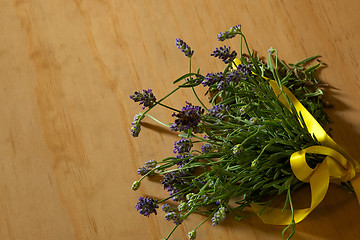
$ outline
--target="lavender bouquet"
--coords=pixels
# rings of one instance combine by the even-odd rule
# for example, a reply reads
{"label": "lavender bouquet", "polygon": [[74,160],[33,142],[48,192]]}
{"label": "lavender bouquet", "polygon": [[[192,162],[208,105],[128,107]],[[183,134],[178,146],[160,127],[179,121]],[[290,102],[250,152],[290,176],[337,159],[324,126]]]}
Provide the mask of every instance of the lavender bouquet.
{"label": "lavender bouquet", "polygon": [[[165,240],[169,238],[176,228],[189,216],[196,213],[204,215],[205,219],[188,234],[189,239],[195,239],[197,229],[205,222],[211,220],[213,226],[220,224],[229,214],[240,220],[247,216],[243,210],[254,203],[261,205],[265,210],[280,193],[287,197],[283,207],[293,209],[291,194],[304,183],[294,176],[289,160],[292,153],[311,146],[321,145],[307,129],[302,117],[295,111],[284,106],[269,84],[271,78],[280,86],[284,86],[289,89],[319,123],[324,124],[328,123],[329,119],[323,108],[330,104],[323,101],[323,86],[316,78],[315,71],[322,66],[320,61],[309,67],[305,67],[310,61],[315,60],[316,56],[311,57],[294,64],[286,64],[278,58],[278,51],[270,47],[266,63],[250,50],[239,24],[224,32],[218,33],[218,40],[222,41],[240,36],[240,54],[225,46],[217,48],[210,55],[223,61],[225,65],[223,72],[201,74],[199,69],[195,72],[191,72],[191,62],[194,52],[184,41],[176,38],[176,45],[189,60],[190,71],[174,81],[176,88],[158,101],[151,89],[135,92],[130,98],[141,105],[145,111],[135,116],[131,130],[131,135],[138,138],[141,128],[141,120],[148,117],[165,126],[171,131],[178,132],[179,140],[174,143],[173,155],[160,161],[150,160],[136,172],[142,177],[131,186],[136,192],[144,178],[156,175],[162,176],[161,183],[170,196],[164,199],[156,199],[144,196],[139,198],[136,208],[140,214],[148,217],[152,212],[156,215],[160,204],[165,214],[165,219],[174,222],[175,226]],[[161,102],[177,90],[192,90],[198,102],[194,103],[185,102],[183,109],[176,109]],[[174,123],[165,124],[149,114],[152,108],[160,106],[171,110]],[[212,108],[207,108],[195,91],[196,87],[206,87],[209,100]],[[325,158],[321,154],[308,154],[306,161],[309,166],[313,168]],[[295,223],[293,219],[282,233],[283,239],[292,237],[295,231]],[[345,185],[351,188],[351,184],[345,183]]]}

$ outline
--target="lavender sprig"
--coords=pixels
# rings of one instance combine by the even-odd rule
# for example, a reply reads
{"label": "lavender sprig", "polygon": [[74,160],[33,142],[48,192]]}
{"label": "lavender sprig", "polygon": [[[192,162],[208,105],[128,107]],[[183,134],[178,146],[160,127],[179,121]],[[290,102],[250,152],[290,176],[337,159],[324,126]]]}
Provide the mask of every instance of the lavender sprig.
{"label": "lavender sprig", "polygon": [[223,46],[225,47],[216,48],[211,55],[212,56],[216,57],[220,59],[226,64],[230,63],[231,62],[236,58],[237,54],[235,51],[232,51],[230,54],[230,47],[229,47]]}
{"label": "lavender sprig", "polygon": [[217,36],[219,41],[223,41],[227,39],[230,39],[236,36],[236,34],[238,34],[241,30],[241,25],[237,25],[231,28],[227,31],[223,32],[220,32]]}
{"label": "lavender sprig", "polygon": [[152,92],[152,89],[147,89],[149,90],[142,90],[142,92],[136,91],[135,91],[133,95],[130,95],[130,99],[131,99],[135,102],[139,102],[139,105],[144,105],[140,108],[145,109],[145,107],[149,107],[150,108],[154,106],[156,101],[156,98]]}
{"label": "lavender sprig", "polygon": [[155,199],[147,197],[141,197],[140,196],[139,201],[136,206],[136,208],[139,212],[140,214],[145,216],[148,217],[153,213],[156,215],[157,215],[157,213],[156,209],[160,207],[156,204],[159,202]]}
{"label": "lavender sprig", "polygon": [[186,57],[187,57],[191,58],[194,52],[195,51],[192,51],[190,47],[182,40],[178,38],[177,38],[175,42],[176,47],[182,51]]}

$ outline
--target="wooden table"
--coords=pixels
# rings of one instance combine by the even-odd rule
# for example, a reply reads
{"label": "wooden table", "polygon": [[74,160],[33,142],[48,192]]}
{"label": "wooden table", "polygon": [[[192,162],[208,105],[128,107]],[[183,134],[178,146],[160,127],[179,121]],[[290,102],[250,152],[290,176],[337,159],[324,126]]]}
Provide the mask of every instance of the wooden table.
{"label": "wooden table", "polygon": [[[180,37],[194,49],[193,67],[200,67],[202,73],[221,70],[223,66],[221,62],[209,56],[213,49],[224,44],[217,41],[216,34],[240,23],[252,49],[256,50],[260,56],[265,56],[270,46],[276,48],[281,58],[291,63],[316,54],[328,66],[319,73],[319,79],[331,86],[328,96],[334,108],[329,114],[335,122],[332,126],[334,139],[350,152],[355,159],[360,159],[360,81],[359,77],[360,35],[360,2],[355,0],[342,1],[328,0],[227,1],[105,0],[0,0],[0,79],[1,83],[0,126],[0,239],[32,240],[133,239],[159,239],[166,236],[174,224],[163,220],[163,212],[145,219],[134,209],[139,196],[166,196],[159,181],[145,181],[139,191],[133,192],[130,185],[138,178],[136,169],[152,158],[158,160],[172,154],[173,143],[178,137],[150,120],[146,120],[139,138],[132,138],[129,131],[133,116],[142,110],[128,98],[136,90],[151,88],[157,96],[163,96],[173,88],[172,81],[187,71],[188,63],[174,45],[175,38]],[[354,194],[348,194],[338,186],[332,186],[324,202],[304,221],[297,225],[297,235],[292,239],[360,239],[360,207]],[[228,218],[225,223],[214,228],[208,223],[198,230],[198,239],[280,239],[282,227],[263,224],[256,216],[240,223]],[[179,227],[171,239],[187,239],[187,234],[205,217],[193,216]],[[193,99],[191,91],[184,91],[171,97],[167,103],[179,107],[187,100]],[[171,122],[171,111],[157,110],[152,113],[165,122]],[[230,40],[224,43],[238,49],[239,40]],[[309,197],[306,193],[300,199]]]}

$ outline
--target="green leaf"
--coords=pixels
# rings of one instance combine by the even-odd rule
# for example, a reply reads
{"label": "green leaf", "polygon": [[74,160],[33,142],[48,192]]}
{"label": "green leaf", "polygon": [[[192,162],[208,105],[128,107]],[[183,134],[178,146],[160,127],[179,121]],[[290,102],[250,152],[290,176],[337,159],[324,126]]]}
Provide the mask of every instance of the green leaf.
{"label": "green leaf", "polygon": [[308,62],[318,57],[318,55],[314,55],[314,56],[304,59],[295,64],[294,65],[294,66],[298,66]]}
{"label": "green leaf", "polygon": [[188,78],[186,77],[194,76],[194,75],[198,77],[202,77],[202,78],[204,77],[200,74],[196,73],[188,73],[184,75],[174,81],[173,84],[177,83],[182,80]]}
{"label": "green leaf", "polygon": [[314,71],[321,66],[321,63],[319,63],[315,65],[310,67],[303,72],[307,73],[312,72]]}
{"label": "green leaf", "polygon": [[190,138],[191,137],[193,128],[191,126],[188,130],[186,138]]}

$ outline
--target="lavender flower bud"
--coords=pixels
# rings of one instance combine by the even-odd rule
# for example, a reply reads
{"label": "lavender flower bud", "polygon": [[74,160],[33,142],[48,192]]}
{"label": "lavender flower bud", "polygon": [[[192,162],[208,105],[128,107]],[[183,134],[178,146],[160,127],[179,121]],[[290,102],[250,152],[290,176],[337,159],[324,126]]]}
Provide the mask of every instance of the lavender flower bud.
{"label": "lavender flower bud", "polygon": [[156,102],[156,98],[152,92],[151,88],[147,90],[142,90],[142,92],[136,91],[135,91],[133,95],[130,95],[130,99],[131,99],[135,102],[139,102],[139,105],[144,105],[140,108],[145,109],[143,108],[148,107],[150,108],[154,106]]}
{"label": "lavender flower bud", "polygon": [[268,50],[268,53],[271,54],[275,52],[275,49],[272,47],[271,46]]}
{"label": "lavender flower bud", "polygon": [[188,202],[182,201],[178,206],[178,211],[182,212],[188,210],[189,208],[189,207],[187,203]]}
{"label": "lavender flower bud", "polygon": [[158,201],[152,198],[146,197],[141,197],[140,196],[139,201],[135,207],[139,212],[142,215],[149,217],[150,213],[154,213],[156,216],[157,214],[156,208],[160,208],[159,207],[157,204]]}
{"label": "lavender flower bud", "polygon": [[165,219],[169,221],[172,220],[173,220],[173,222],[177,225],[181,224],[182,222],[181,215],[179,213],[173,212],[169,212],[165,214]]}
{"label": "lavender flower bud", "polygon": [[204,87],[207,86],[211,86],[215,84],[217,84],[222,81],[224,81],[224,77],[222,72],[217,72],[219,73],[209,73],[207,74],[202,82],[202,83]]}
{"label": "lavender flower bud", "polygon": [[220,104],[213,106],[212,109],[209,109],[209,114],[214,116],[220,119],[222,119],[226,117],[227,115],[228,117],[229,110],[229,106],[227,105]]}
{"label": "lavender flower bud", "polygon": [[223,208],[219,208],[217,212],[215,213],[213,218],[211,219],[213,227],[214,226],[219,224],[225,219],[226,215],[226,208],[222,207]]}
{"label": "lavender flower bud", "polygon": [[130,131],[132,136],[134,137],[138,137],[141,130],[141,127],[139,123],[135,125],[136,126],[131,127]]}
{"label": "lavender flower bud", "polygon": [[239,72],[243,75],[243,79],[245,80],[248,80],[248,77],[252,75],[251,69],[251,65],[240,64],[237,66],[237,70],[235,70]]}
{"label": "lavender flower bud", "polygon": [[[157,162],[154,160],[151,160],[147,161],[144,165],[144,167],[142,167],[138,168],[137,172],[138,174],[143,176],[149,172],[154,168],[157,166]],[[150,174],[152,174],[151,172]]]}
{"label": "lavender flower bud", "polygon": [[194,230],[190,232],[189,231],[188,236],[189,240],[192,240],[196,239],[196,230]]}
{"label": "lavender flower bud", "polygon": [[257,118],[252,118],[254,117],[250,118],[249,122],[251,123],[249,124],[255,124],[257,122]]}
{"label": "lavender flower bud", "polygon": [[140,182],[139,181],[135,181],[132,185],[132,190],[136,191],[137,190],[138,190],[140,186]]}
{"label": "lavender flower bud", "polygon": [[144,165],[144,167],[151,168],[155,168],[157,165],[157,161],[153,160],[151,160],[147,161]]}
{"label": "lavender flower bud", "polygon": [[230,28],[228,31],[224,32],[220,32],[217,36],[219,41],[223,41],[227,39],[230,39],[236,36],[236,34],[241,32],[241,25],[237,25],[235,26]]}
{"label": "lavender flower bud", "polygon": [[229,47],[223,46],[225,47],[216,48],[211,55],[212,56],[217,57],[222,60],[225,64],[227,64],[231,62],[236,58],[237,54],[235,51],[232,51],[230,54],[230,47]]}
{"label": "lavender flower bud", "polygon": [[234,155],[236,155],[240,154],[240,153],[243,149],[244,148],[240,145],[242,144],[238,144],[234,146],[232,150]]}
{"label": "lavender flower bud", "polygon": [[191,128],[193,128],[193,133],[198,133],[200,129],[199,129],[198,125],[200,122],[202,114],[203,116],[204,110],[199,106],[194,106],[190,103],[186,102],[187,106],[183,107],[181,112],[177,113],[173,113],[172,117],[177,117],[177,118],[174,123],[170,126],[170,130],[175,131],[185,131]]}
{"label": "lavender flower bud", "polygon": [[213,145],[211,144],[206,144],[202,146],[201,147],[201,151],[204,153],[210,153],[212,150]]}
{"label": "lavender flower bud", "polygon": [[140,121],[145,117],[140,113],[136,115],[135,114],[133,122],[131,124],[134,126],[129,130],[131,131],[131,135],[134,137],[138,137],[139,134],[141,130]]}
{"label": "lavender flower bud", "polygon": [[193,55],[194,51],[191,51],[191,49],[184,41],[180,39],[176,39],[175,43],[177,48],[181,50],[184,54],[185,56],[190,58]]}
{"label": "lavender flower bud", "polygon": [[190,139],[182,138],[178,141],[175,141],[174,145],[174,149],[173,152],[176,153],[186,153],[190,152],[191,149],[193,145]]}
{"label": "lavender flower bud", "polygon": [[164,204],[162,205],[162,209],[164,212],[168,212],[175,211],[173,210],[175,209],[168,204]]}

